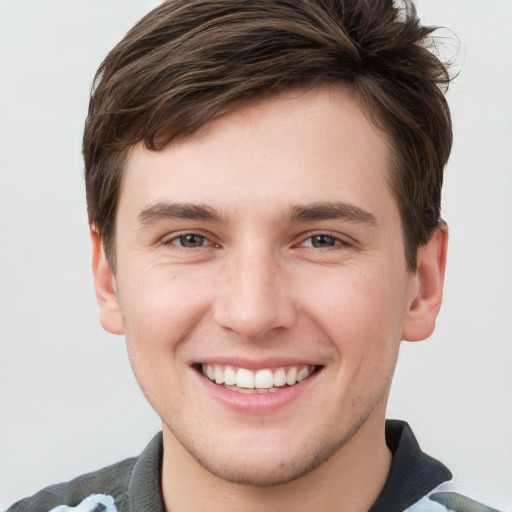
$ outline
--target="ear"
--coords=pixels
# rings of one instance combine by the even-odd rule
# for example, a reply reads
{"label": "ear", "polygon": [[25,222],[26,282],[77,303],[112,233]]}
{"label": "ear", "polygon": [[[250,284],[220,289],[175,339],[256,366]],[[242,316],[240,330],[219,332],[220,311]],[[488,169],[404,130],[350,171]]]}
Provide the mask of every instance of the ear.
{"label": "ear", "polygon": [[429,241],[418,250],[416,274],[411,285],[411,295],[409,301],[409,309],[406,315],[401,339],[408,341],[419,341],[427,338],[433,333],[437,316],[439,312],[442,300],[447,251],[448,233],[448,227],[443,223],[436,228]]}
{"label": "ear", "polygon": [[115,278],[113,273],[104,253],[103,246],[99,234],[93,229],[90,230],[92,245],[92,265],[96,294],[97,299],[100,311],[100,321],[104,329],[113,334],[124,334],[124,329],[123,322],[117,296]]}

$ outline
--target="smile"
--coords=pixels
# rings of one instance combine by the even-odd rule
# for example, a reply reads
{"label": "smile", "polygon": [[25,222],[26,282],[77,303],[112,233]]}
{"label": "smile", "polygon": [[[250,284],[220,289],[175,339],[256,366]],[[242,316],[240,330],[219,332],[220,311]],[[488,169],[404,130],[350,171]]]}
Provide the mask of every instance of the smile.
{"label": "smile", "polygon": [[282,367],[271,369],[266,368],[255,371],[244,368],[239,368],[214,364],[201,364],[201,370],[203,375],[216,384],[232,391],[243,393],[272,393],[290,387],[305,380],[312,375],[317,368],[315,365],[306,365]]}

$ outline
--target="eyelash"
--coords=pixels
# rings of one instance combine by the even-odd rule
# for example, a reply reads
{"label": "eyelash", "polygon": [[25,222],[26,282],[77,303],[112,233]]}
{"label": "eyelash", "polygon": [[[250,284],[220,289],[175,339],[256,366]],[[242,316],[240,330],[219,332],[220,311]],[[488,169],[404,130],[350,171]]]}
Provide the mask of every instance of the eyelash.
{"label": "eyelash", "polygon": [[[338,237],[330,233],[320,232],[311,234],[306,238],[298,245],[308,247],[315,249],[315,248],[320,249],[330,249],[339,246],[349,247],[352,245],[346,240]],[[321,238],[322,236],[332,242],[332,244],[325,247],[315,247],[313,240]],[[311,241],[311,244],[304,245],[306,241]]]}
{"label": "eyelash", "polygon": [[[191,232],[189,233],[184,233],[174,237],[168,240],[164,240],[163,243],[165,245],[176,245],[183,249],[191,249],[208,246],[216,245],[209,241],[208,237],[205,236],[198,233]],[[187,246],[182,243],[187,237],[195,237],[201,239],[202,243],[199,245],[195,245]],[[204,244],[205,240],[209,242],[208,244]]]}

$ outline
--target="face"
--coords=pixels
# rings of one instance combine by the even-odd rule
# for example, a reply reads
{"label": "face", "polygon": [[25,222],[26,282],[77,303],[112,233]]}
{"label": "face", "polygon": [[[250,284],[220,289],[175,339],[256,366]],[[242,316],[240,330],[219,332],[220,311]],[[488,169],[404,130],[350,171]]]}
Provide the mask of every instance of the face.
{"label": "face", "polygon": [[203,127],[196,135],[153,153],[138,145],[128,159],[119,201],[116,230],[116,274],[113,278],[96,242],[94,266],[103,325],[112,332],[125,333],[133,370],[147,398],[162,419],[165,443],[182,446],[187,453],[212,473],[228,480],[263,485],[281,483],[310,472],[329,458],[340,456],[349,440],[357,439],[368,422],[383,428],[385,404],[402,336],[420,337],[414,315],[421,303],[420,278],[407,270],[398,207],[388,184],[390,153],[383,136],[363,114],[354,98],[340,86],[283,94],[237,110]]}

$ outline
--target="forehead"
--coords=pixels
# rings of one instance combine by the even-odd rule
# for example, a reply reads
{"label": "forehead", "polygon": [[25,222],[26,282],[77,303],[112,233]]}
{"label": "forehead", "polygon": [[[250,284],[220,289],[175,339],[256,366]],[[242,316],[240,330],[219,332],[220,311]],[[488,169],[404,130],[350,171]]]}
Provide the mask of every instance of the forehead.
{"label": "forehead", "polygon": [[240,208],[260,204],[266,208],[287,208],[290,203],[342,200],[370,208],[384,198],[392,200],[388,183],[390,152],[384,136],[364,114],[350,89],[337,85],[309,90],[289,90],[236,109],[205,125],[192,136],[172,143],[162,151],[152,152],[138,145],[128,158],[120,196],[120,203],[140,206],[159,199],[204,203],[222,208]]}

